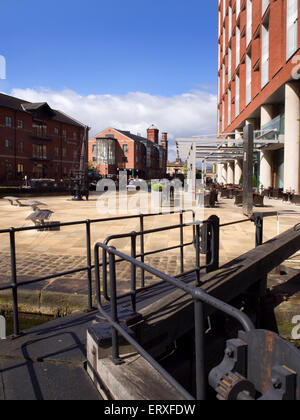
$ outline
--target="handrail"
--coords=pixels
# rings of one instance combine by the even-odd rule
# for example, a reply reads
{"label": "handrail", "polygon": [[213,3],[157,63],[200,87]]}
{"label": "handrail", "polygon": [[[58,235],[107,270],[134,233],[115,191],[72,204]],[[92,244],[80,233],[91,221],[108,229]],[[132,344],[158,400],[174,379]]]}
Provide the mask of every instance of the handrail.
{"label": "handrail", "polygon": [[[112,327],[112,352],[113,360],[116,364],[120,364],[119,352],[118,333],[134,347],[138,353],[142,356],[186,399],[194,399],[181,385],[164,370],[140,344],[123,329],[118,320],[117,295],[115,260],[116,256],[130,263],[135,270],[138,267],[183,291],[190,295],[194,301],[195,307],[195,337],[196,371],[197,399],[204,400],[206,392],[205,378],[204,351],[205,353],[204,344],[205,331],[204,322],[204,308],[203,304],[211,306],[216,309],[238,321],[246,332],[253,330],[254,326],[249,317],[237,309],[220,300],[209,295],[199,287],[192,287],[180,280],[170,276],[162,272],[139,261],[135,258],[127,255],[106,244],[100,242],[96,244],[94,249],[95,261],[99,261],[99,249],[101,248],[104,252],[109,254],[110,280],[111,302],[110,300],[111,315],[108,314],[101,302],[100,290],[98,289],[97,298],[97,307],[102,316],[109,322]],[[98,288],[100,283],[99,275],[99,271],[96,269],[96,283]]]}
{"label": "handrail", "polygon": [[[204,303],[224,312],[229,316],[234,318],[241,323],[246,332],[251,331],[254,327],[252,322],[249,317],[237,309],[218,299],[211,296],[200,288],[195,288],[174,277],[172,277],[166,274],[119,251],[113,247],[110,247],[104,243],[99,242],[95,246],[95,258],[100,248],[105,250],[107,253],[112,254],[121,258],[157,277],[167,282],[189,294],[195,299],[200,300]],[[99,299],[97,301],[100,305],[101,303]]]}

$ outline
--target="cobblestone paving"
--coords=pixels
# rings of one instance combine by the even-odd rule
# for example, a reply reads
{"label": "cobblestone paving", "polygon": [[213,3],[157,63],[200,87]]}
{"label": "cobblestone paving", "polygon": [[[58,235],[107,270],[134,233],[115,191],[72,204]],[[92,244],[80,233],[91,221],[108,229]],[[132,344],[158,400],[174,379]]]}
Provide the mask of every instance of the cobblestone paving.
{"label": "cobblestone paving", "polygon": [[[87,263],[86,258],[82,257],[65,255],[58,256],[43,254],[38,255],[31,253],[25,253],[23,254],[17,254],[17,271],[18,281],[29,281],[35,279],[86,267]],[[49,280],[31,287],[45,290],[60,291],[74,293],[87,293],[87,273],[84,271],[66,275],[60,278]],[[177,255],[169,255],[167,256],[146,257],[145,262],[153,267],[163,271],[172,276],[180,273],[180,261]],[[128,290],[130,280],[131,272],[130,264],[123,262],[117,263],[117,277],[119,285],[119,289],[123,291]],[[10,253],[0,252],[0,284],[8,284],[11,280]],[[158,280],[153,275],[145,274],[147,284],[151,283]],[[187,270],[192,268],[194,262],[189,260],[185,262],[185,269]],[[140,270],[137,268],[137,283],[141,279]]]}

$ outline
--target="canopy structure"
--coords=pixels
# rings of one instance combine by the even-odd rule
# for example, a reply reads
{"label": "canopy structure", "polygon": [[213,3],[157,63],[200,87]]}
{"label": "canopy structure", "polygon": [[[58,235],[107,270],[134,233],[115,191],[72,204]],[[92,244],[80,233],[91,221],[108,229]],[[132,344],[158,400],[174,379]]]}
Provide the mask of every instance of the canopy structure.
{"label": "canopy structure", "polygon": [[[206,175],[207,165],[229,164],[237,161],[242,162],[244,155],[243,142],[243,138],[235,133],[226,133],[226,136],[210,135],[205,135],[197,137],[187,138],[176,138],[177,153],[180,160],[187,161],[188,173],[188,178],[195,186],[196,172],[197,165],[201,164],[204,175]],[[282,147],[283,139],[278,133],[277,129],[254,132],[254,152],[258,152],[264,149],[268,149]],[[215,165],[213,176],[217,178],[216,166]]]}

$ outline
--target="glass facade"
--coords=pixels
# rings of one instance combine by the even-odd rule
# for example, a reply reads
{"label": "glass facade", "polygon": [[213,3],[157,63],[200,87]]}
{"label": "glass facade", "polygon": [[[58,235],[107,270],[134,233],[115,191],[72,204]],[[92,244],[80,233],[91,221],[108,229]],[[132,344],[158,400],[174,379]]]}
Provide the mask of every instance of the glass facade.
{"label": "glass facade", "polygon": [[96,158],[97,164],[102,164],[115,165],[116,163],[116,146],[115,139],[110,138],[106,138],[104,139],[97,139],[97,156]]}

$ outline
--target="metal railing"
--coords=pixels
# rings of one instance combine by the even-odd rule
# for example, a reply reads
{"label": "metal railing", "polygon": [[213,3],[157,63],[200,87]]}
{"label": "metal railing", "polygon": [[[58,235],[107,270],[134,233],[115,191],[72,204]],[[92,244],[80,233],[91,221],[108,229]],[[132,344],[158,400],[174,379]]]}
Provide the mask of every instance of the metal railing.
{"label": "metal railing", "polygon": [[[192,224],[183,224],[144,231],[143,234],[136,232],[108,237],[104,243],[98,242],[94,248],[97,306],[100,313],[109,323],[112,328],[112,356],[115,364],[120,364],[118,333],[135,348],[138,353],[143,357],[186,399],[191,400],[195,398],[181,386],[122,326],[118,318],[118,300],[129,296],[133,315],[137,310],[137,294],[141,291],[146,291],[163,283],[167,283],[189,294],[194,302],[194,315],[196,371],[196,400],[204,400],[206,396],[206,375],[204,358],[205,346],[205,324],[204,305],[210,306],[223,313],[237,320],[246,332],[255,328],[249,317],[234,307],[222,301],[211,296],[201,289],[200,270],[205,268],[207,273],[219,269],[219,250],[220,228],[248,222],[254,222],[256,228],[255,237],[255,243],[257,247],[263,244],[263,219],[267,216],[274,216],[276,213],[256,213],[250,218],[227,223],[220,225],[218,217],[214,216],[203,222],[194,222],[195,232],[194,243],[180,243],[181,250],[186,246],[194,244],[196,256],[196,264],[193,270],[186,272],[182,269],[182,275],[172,277],[144,263],[143,257],[152,253],[167,251],[175,248],[166,248],[159,251],[154,251],[141,254],[136,254],[136,237],[144,236],[169,230],[182,229]],[[131,277],[129,293],[118,296],[117,289],[116,264],[121,261],[125,261],[131,264]],[[142,273],[147,272],[160,279],[162,283],[157,283],[150,286],[137,289],[136,278],[136,271],[138,267]],[[113,240],[131,238],[131,256],[124,254],[108,244]],[[195,287],[180,279],[181,276],[194,273]],[[99,268],[101,264],[99,254],[100,248],[102,252],[103,294],[101,288]],[[200,252],[206,255],[206,265],[200,266]],[[110,315],[107,308],[102,302],[101,295],[110,304]],[[108,295],[107,272],[107,266],[109,266],[109,287],[110,295]],[[142,261],[137,260],[142,257]]]}
{"label": "metal railing", "polygon": [[[141,255],[143,259],[146,254],[144,248],[143,234],[144,230],[144,222],[146,218],[178,214],[180,220],[180,224],[183,224],[184,213],[191,213],[194,221],[195,219],[195,214],[193,210],[181,210],[183,211],[165,212],[114,217],[71,222],[61,223],[51,223],[51,229],[66,227],[77,226],[85,226],[86,250],[86,266],[70,270],[55,273],[25,281],[18,281],[16,241],[16,234],[20,232],[35,231],[40,230],[41,226],[32,226],[16,228],[12,228],[0,230],[0,235],[9,234],[10,250],[10,261],[11,283],[6,285],[0,285],[0,291],[12,290],[12,300],[14,333],[13,336],[16,337],[20,335],[19,320],[18,289],[25,286],[58,278],[63,278],[68,275],[85,272],[87,273],[88,295],[87,311],[93,310],[92,273],[96,265],[92,263],[91,226],[94,224],[138,219],[140,221],[141,249]],[[181,253],[181,265],[183,268],[183,247],[186,246],[182,244]],[[145,285],[144,279],[142,279],[143,285]],[[45,224],[45,228],[50,227]],[[103,266],[99,262],[99,267]]]}
{"label": "metal railing", "polygon": [[[119,356],[119,350],[118,333],[135,348],[138,353],[143,357],[163,376],[165,380],[179,392],[181,396],[188,400],[196,399],[178,383],[139,343],[122,327],[118,319],[118,305],[117,290],[116,267],[116,256],[122,260],[130,263],[134,271],[138,268],[151,274],[190,295],[194,301],[195,335],[196,374],[196,396],[197,400],[205,400],[206,396],[206,374],[204,357],[205,347],[205,324],[204,305],[208,305],[237,320],[245,331],[251,331],[254,327],[253,323],[244,313],[220,300],[209,295],[199,287],[193,287],[174,277],[171,277],[160,271],[147,265],[133,257],[118,251],[114,248],[102,243],[95,244],[95,260],[99,254],[99,248],[109,255],[110,287],[110,315],[101,304],[99,282],[99,271],[97,275],[97,294],[98,298],[97,303],[99,311],[104,318],[108,321],[112,328],[112,356],[115,364],[123,363]],[[132,283],[132,292],[136,286]],[[134,312],[136,308],[134,304],[132,305]]]}

